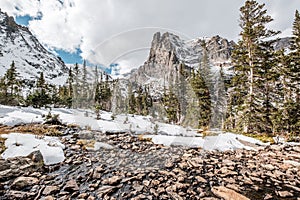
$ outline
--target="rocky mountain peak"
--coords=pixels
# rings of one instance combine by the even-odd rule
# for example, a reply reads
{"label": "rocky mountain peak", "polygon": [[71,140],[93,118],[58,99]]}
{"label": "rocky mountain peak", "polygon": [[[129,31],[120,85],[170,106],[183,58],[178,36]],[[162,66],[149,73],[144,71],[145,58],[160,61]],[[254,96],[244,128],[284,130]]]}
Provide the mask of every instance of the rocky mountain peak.
{"label": "rocky mountain peak", "polygon": [[207,49],[209,53],[210,59],[216,63],[217,62],[221,62],[229,60],[231,56],[231,53],[233,49],[235,43],[233,41],[229,41],[226,39],[222,38],[218,35],[213,37],[207,42]]}
{"label": "rocky mountain peak", "polygon": [[231,53],[233,49],[234,42],[221,37],[217,35],[211,38],[197,38],[192,40],[186,41],[182,39],[178,36],[172,33],[167,32],[162,34],[158,32],[154,34],[148,59],[146,60],[144,64],[131,75],[130,79],[136,81],[141,84],[157,85],[153,88],[159,89],[163,84],[172,81],[170,78],[174,78],[179,69],[179,65],[182,64],[187,67],[191,68],[195,68],[199,67],[202,56],[203,58],[204,47],[207,52],[209,60],[211,66],[225,66],[229,67],[230,63]]}

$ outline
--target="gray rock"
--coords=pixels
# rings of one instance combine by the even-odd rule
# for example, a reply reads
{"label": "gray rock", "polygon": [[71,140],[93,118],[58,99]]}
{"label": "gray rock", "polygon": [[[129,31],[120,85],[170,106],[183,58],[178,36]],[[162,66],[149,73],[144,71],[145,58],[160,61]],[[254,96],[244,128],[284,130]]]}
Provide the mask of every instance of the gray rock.
{"label": "gray rock", "polygon": [[0,171],[2,171],[6,170],[10,168],[9,164],[3,159],[0,159]]}
{"label": "gray rock", "polygon": [[108,184],[111,185],[117,185],[119,183],[121,183],[119,182],[123,179],[122,178],[118,176],[114,176],[112,177],[111,177],[103,181],[103,182]]}
{"label": "gray rock", "polygon": [[240,194],[233,190],[225,187],[223,186],[214,186],[211,191],[212,191],[213,194],[219,197],[224,199],[225,200],[231,200],[235,199],[242,200],[250,200],[250,199],[246,197],[241,194]]}
{"label": "gray rock", "polygon": [[29,158],[33,161],[37,163],[43,163],[43,157],[40,151],[38,150],[39,151],[35,151],[31,153],[27,156]]}
{"label": "gray rock", "polygon": [[95,139],[95,135],[94,131],[86,130],[81,130],[83,131],[78,131],[80,132],[76,133],[77,134],[77,138],[81,139],[85,139],[90,140]]}
{"label": "gray rock", "polygon": [[70,192],[78,191],[79,189],[79,188],[76,181],[72,179],[73,180],[69,180],[65,185],[64,190]]}
{"label": "gray rock", "polygon": [[9,199],[13,199],[24,200],[31,199],[36,195],[35,193],[27,192],[19,191],[11,190],[7,192],[7,197],[8,195]]}
{"label": "gray rock", "polygon": [[278,191],[277,194],[278,192],[278,196],[285,198],[286,197],[293,197],[294,196],[291,192],[287,191]]}
{"label": "gray rock", "polygon": [[47,196],[42,199],[44,200],[54,200],[56,199],[52,196]]}
{"label": "gray rock", "polygon": [[51,195],[57,193],[59,191],[59,187],[57,186],[46,186],[42,193],[44,195]]}
{"label": "gray rock", "polygon": [[97,190],[97,195],[101,196],[101,197],[106,194],[108,194],[112,192],[121,187],[120,185],[118,186],[113,186],[105,185],[101,187]]}
{"label": "gray rock", "polygon": [[32,177],[19,177],[15,179],[11,186],[11,188],[18,189],[20,190],[26,187],[32,186],[38,183],[40,181],[36,178]]}

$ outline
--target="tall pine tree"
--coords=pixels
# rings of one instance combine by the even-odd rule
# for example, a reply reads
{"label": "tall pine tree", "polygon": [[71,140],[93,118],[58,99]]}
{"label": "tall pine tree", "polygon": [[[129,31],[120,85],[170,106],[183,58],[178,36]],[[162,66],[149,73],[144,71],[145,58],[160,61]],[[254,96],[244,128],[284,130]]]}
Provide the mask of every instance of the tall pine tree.
{"label": "tall pine tree", "polygon": [[293,24],[293,34],[291,44],[290,62],[290,66],[288,72],[288,73],[290,80],[290,88],[292,97],[289,101],[289,108],[288,108],[290,113],[289,124],[288,123],[289,127],[291,133],[295,133],[299,134],[300,132],[300,15],[298,10],[296,10],[295,14],[295,18]]}
{"label": "tall pine tree", "polygon": [[204,79],[202,73],[198,71],[193,71],[191,76],[190,83],[193,90],[197,98],[198,104],[199,114],[200,116],[198,124],[198,128],[206,128],[210,126],[210,124],[212,113],[211,107],[212,105],[209,89],[207,83]]}
{"label": "tall pine tree", "polygon": [[271,70],[267,68],[274,56],[267,57],[265,53],[270,52],[266,47],[264,41],[270,40],[271,37],[277,34],[277,32],[267,29],[266,25],[273,20],[267,13],[267,9],[264,9],[265,4],[259,4],[253,0],[247,0],[244,5],[240,9],[240,26],[242,30],[240,34],[241,38],[238,43],[233,53],[232,59],[234,67],[235,75],[233,78],[232,83],[233,83],[230,96],[230,111],[234,113],[232,118],[236,120],[229,120],[235,123],[229,127],[234,127],[236,131],[251,132],[270,132],[269,128],[265,127],[262,119],[266,119],[262,114],[263,110],[260,110],[262,104],[270,104],[267,96],[270,89],[264,91],[265,93],[262,97],[260,94],[260,88],[268,88],[268,77]]}
{"label": "tall pine tree", "polygon": [[4,104],[11,105],[19,105],[22,99],[22,97],[20,93],[21,91],[22,83],[18,76],[18,74],[14,61],[12,61],[12,62],[9,69],[6,72],[2,81],[3,89],[5,90],[6,96],[5,94]]}

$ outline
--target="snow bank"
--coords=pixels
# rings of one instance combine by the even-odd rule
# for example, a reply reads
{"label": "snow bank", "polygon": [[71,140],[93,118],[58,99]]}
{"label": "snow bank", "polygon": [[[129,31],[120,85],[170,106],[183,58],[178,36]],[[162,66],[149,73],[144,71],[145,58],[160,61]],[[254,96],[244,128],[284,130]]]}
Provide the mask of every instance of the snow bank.
{"label": "snow bank", "polygon": [[144,138],[151,138],[153,143],[158,144],[162,144],[168,146],[179,146],[196,147],[200,147],[204,149],[205,150],[217,150],[222,151],[240,149],[254,150],[254,148],[243,144],[238,140],[242,140],[253,144],[265,145],[260,141],[246,136],[230,133],[226,132],[228,133],[219,133],[218,135],[214,136],[207,136],[203,138],[202,137],[188,136],[182,137],[184,136],[156,135],[145,135]]}
{"label": "snow bank", "polygon": [[27,156],[31,153],[35,151],[40,150],[44,160],[44,164],[48,165],[55,164],[61,162],[65,159],[63,150],[64,146],[59,140],[59,138],[46,136],[42,138],[38,138],[34,135],[30,134],[11,133],[9,134],[4,134],[0,137],[7,138],[4,145],[8,148],[0,155],[5,159],[20,156]]}
{"label": "snow bank", "polygon": [[[155,123],[150,116],[129,115],[121,114],[116,116],[112,119],[112,113],[101,111],[101,120],[96,120],[95,114],[92,110],[74,109],[57,108],[53,108],[51,111],[52,114],[58,114],[60,119],[63,123],[70,124],[76,124],[83,128],[89,127],[93,130],[98,130],[104,132],[109,132],[113,133],[118,132],[126,132],[130,131],[137,134],[150,133],[158,132],[158,133],[166,135],[186,135],[190,136],[192,135],[196,135],[196,132],[190,131],[180,126],[167,124],[163,123]],[[49,111],[48,109],[39,109],[19,107],[12,107],[8,106],[0,105],[0,124],[12,126],[20,124],[37,123],[42,123],[44,120],[41,115],[47,115]],[[154,130],[156,126],[158,130]]]}
{"label": "snow bank", "polygon": [[[120,132],[127,132],[129,131],[136,134],[145,134],[152,139],[153,142],[157,144],[163,144],[168,146],[173,145],[178,145],[192,147],[201,147],[206,150],[218,150],[222,151],[226,150],[242,148],[247,149],[254,149],[241,143],[239,139],[254,144],[264,144],[258,140],[248,137],[231,133],[223,133],[222,131],[214,130],[211,131],[216,133],[216,136],[208,136],[204,138],[199,137],[199,134],[192,130],[176,125],[156,122],[149,116],[144,116],[120,114],[112,117],[112,113],[101,111],[101,120],[96,120],[95,113],[91,110],[57,108],[53,108],[51,111],[52,114],[58,114],[63,123],[70,124],[76,124],[83,128],[89,128],[100,131],[113,133]],[[10,125],[14,125],[22,123],[43,122],[42,114],[46,115],[50,111],[46,109],[40,109],[4,106],[0,105],[0,124]]]}
{"label": "snow bank", "polygon": [[153,143],[158,144],[162,144],[166,146],[177,146],[194,147],[202,147],[205,141],[203,138],[199,137],[188,137],[178,136],[160,135],[145,135],[144,138],[151,138]]}

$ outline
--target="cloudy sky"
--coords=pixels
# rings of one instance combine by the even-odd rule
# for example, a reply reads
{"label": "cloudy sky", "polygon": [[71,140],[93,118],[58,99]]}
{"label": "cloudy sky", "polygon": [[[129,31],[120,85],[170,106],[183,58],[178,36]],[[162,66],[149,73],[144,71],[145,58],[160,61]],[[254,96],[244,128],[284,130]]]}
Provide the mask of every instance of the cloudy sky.
{"label": "cloudy sky", "polygon": [[[111,62],[119,63],[122,72],[126,72],[131,68],[143,62],[146,58],[150,45],[153,34],[158,31],[164,32],[167,31],[172,32],[187,40],[198,37],[210,37],[218,34],[223,37],[233,40],[237,40],[240,31],[238,26],[239,10],[244,1],[237,0],[150,0],[57,0],[0,0],[0,9],[15,17],[21,23],[28,26],[33,33],[47,48],[55,50],[64,58],[69,62],[76,62],[80,57],[108,66]],[[300,8],[300,0],[259,0],[260,3],[265,3],[269,14],[274,18],[274,22],[270,23],[271,28],[282,31],[282,35],[286,36],[291,34],[291,28],[295,10]]]}

